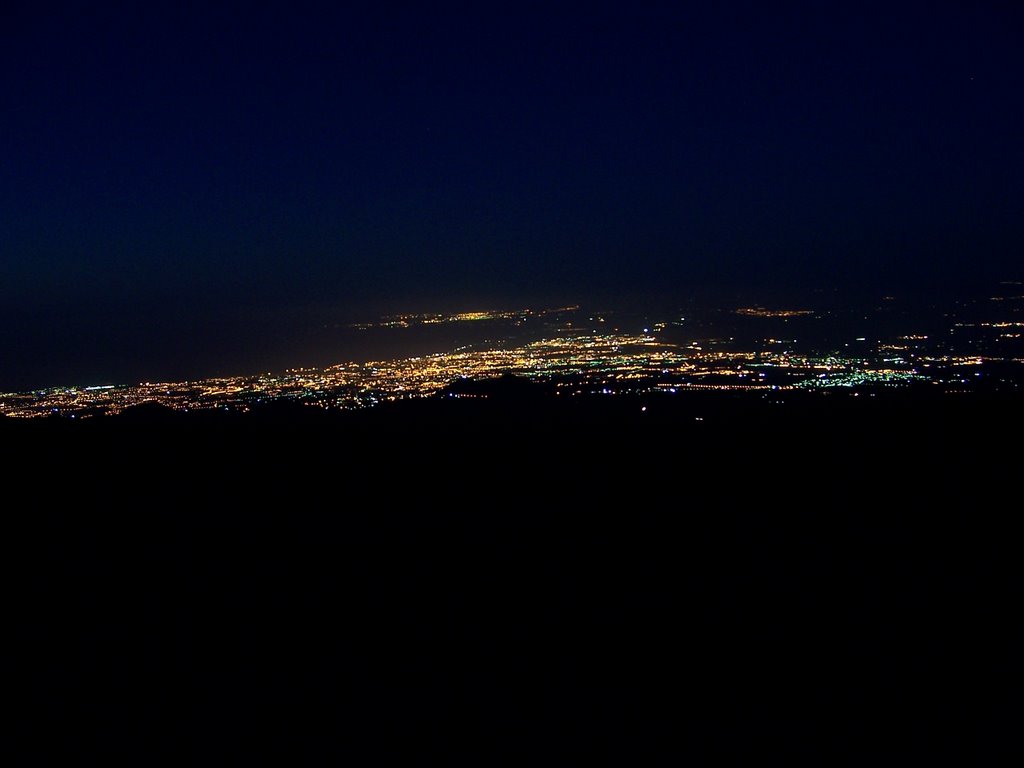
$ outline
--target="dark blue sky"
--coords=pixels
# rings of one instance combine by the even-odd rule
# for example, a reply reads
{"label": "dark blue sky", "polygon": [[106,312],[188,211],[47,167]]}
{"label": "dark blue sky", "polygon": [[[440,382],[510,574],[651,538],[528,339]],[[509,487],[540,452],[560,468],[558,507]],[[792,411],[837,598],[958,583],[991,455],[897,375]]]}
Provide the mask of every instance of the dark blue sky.
{"label": "dark blue sky", "polygon": [[300,4],[20,4],[0,10],[0,388],[169,376],[297,363],[302,325],[330,316],[395,309],[530,303],[761,284],[794,289],[852,284],[881,289],[1019,277],[1024,259],[1024,9],[1019,2],[894,2],[882,3],[480,3],[466,7],[431,4],[340,3],[335,11]]}

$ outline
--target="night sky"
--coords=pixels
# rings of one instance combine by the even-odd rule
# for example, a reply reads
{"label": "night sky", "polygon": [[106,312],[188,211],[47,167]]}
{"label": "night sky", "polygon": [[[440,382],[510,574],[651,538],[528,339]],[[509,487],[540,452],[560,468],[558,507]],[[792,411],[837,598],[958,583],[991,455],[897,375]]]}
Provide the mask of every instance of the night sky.
{"label": "night sky", "polygon": [[306,325],[403,309],[472,309],[761,286],[800,290],[839,285],[902,291],[1020,277],[1024,246],[1024,4],[964,1],[959,3],[478,3],[474,5],[339,3],[334,11],[296,4],[16,4],[0,12],[0,389],[167,378],[299,364],[310,351]]}

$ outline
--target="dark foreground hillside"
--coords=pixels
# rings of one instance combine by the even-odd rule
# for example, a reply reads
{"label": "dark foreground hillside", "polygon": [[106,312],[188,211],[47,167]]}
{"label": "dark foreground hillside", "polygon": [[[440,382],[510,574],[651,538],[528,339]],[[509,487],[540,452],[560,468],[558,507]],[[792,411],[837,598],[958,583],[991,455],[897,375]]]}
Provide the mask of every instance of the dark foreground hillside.
{"label": "dark foreground hillside", "polygon": [[0,423],[7,489],[27,489],[27,502],[4,504],[10,529],[12,614],[18,664],[27,681],[19,713],[37,732],[35,763],[53,764],[56,752],[88,765],[168,759],[188,764],[582,764],[596,751],[604,763],[666,765],[759,761],[878,764],[936,759],[992,764],[1019,739],[1019,689],[1012,662],[1019,649],[1012,628],[1021,598],[1017,490],[1022,412],[1020,400],[914,396],[810,397],[775,403],[751,397],[609,398],[565,403],[541,392],[465,392],[490,398],[447,398],[343,415],[295,405],[248,414],[180,415],[147,409],[101,420]]}

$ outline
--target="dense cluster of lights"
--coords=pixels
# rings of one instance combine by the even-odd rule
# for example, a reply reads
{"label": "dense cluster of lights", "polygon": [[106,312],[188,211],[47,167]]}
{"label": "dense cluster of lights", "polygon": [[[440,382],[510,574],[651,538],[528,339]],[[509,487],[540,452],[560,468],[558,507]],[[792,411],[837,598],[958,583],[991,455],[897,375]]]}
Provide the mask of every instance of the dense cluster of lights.
{"label": "dense cluster of lights", "polygon": [[810,310],[792,310],[784,309],[774,310],[761,307],[748,307],[735,310],[735,314],[747,316],[766,318],[788,318],[812,315],[814,313]]}
{"label": "dense cluster of lights", "polygon": [[833,375],[826,373],[819,374],[816,378],[807,379],[798,383],[797,387],[808,388],[839,387],[849,387],[874,385],[895,386],[913,381],[926,381],[927,377],[917,373],[908,371],[888,369],[866,369],[862,370],[843,371]]}
{"label": "dense cluster of lights", "polygon": [[[185,382],[144,383],[120,386],[60,387],[0,395],[0,414],[15,417],[60,415],[78,418],[117,413],[140,404],[155,403],[180,411],[219,409],[245,411],[269,401],[291,400],[327,408],[359,408],[395,400],[433,396],[459,379],[486,379],[506,373],[553,384],[559,395],[612,395],[628,393],[678,393],[688,390],[767,390],[900,386],[928,382],[958,386],[990,380],[980,373],[988,363],[1021,364],[1024,360],[1011,355],[958,353],[926,334],[908,334],[867,344],[863,336],[840,351],[816,351],[798,348],[794,339],[764,338],[749,348],[740,348],[733,338],[669,338],[667,327],[681,328],[682,322],[656,322],[633,334],[614,327],[601,315],[583,317],[574,306],[550,310],[502,312],[469,312],[447,315],[401,315],[360,327],[406,327],[410,325],[509,320],[516,328],[527,318],[548,318],[538,326],[540,338],[507,337],[481,345],[460,347],[445,353],[368,362],[348,362],[324,368],[298,368],[279,373],[221,377]],[[1006,330],[1022,327],[1022,321],[1003,319],[973,323],[952,321],[949,334],[968,329],[989,333],[997,343],[1008,344]],[[743,315],[784,319],[809,313],[802,310],[765,310],[757,307],[735,310]],[[1022,374],[997,380],[1019,388]]]}

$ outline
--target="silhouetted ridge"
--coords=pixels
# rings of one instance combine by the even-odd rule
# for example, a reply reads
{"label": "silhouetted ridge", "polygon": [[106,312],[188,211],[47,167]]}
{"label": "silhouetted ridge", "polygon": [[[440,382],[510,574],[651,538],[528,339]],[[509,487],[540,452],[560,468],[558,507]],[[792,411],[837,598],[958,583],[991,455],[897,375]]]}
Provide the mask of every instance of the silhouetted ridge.
{"label": "silhouetted ridge", "polygon": [[172,423],[179,420],[182,415],[168,407],[159,403],[151,401],[128,407],[114,417],[122,423],[142,423],[165,424]]}

